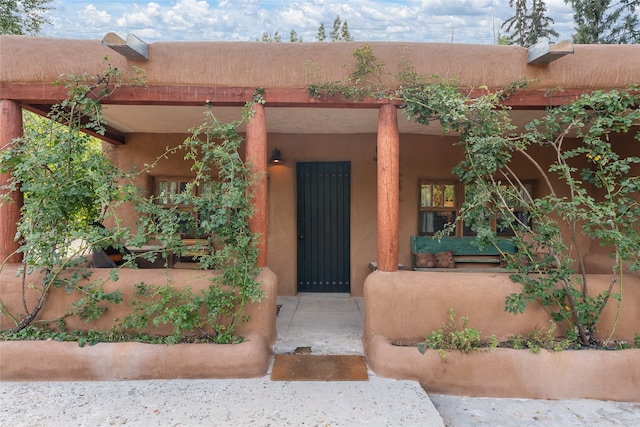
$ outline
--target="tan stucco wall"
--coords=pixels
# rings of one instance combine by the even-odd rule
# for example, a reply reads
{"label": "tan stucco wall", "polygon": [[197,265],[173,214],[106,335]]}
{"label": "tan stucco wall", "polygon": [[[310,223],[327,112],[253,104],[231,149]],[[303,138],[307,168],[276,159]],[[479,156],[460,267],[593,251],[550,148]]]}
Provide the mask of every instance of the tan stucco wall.
{"label": "tan stucco wall", "polygon": [[[86,72],[99,73],[105,68],[104,56],[109,56],[109,62],[125,72],[135,65],[143,68],[151,84],[189,85],[205,85],[235,87],[303,87],[310,83],[345,79],[350,68],[342,66],[352,60],[352,52],[366,42],[338,43],[175,42],[158,42],[149,45],[149,60],[145,62],[127,60],[97,40],[79,40],[16,36],[0,36],[0,82],[38,82],[49,83],[57,79],[61,74]],[[408,57],[419,73],[459,79],[463,86],[478,87],[484,85],[493,88],[503,87],[522,77],[535,80],[530,88],[607,88],[625,86],[631,83],[638,83],[637,59],[640,55],[640,45],[576,45],[573,53],[549,65],[527,65],[527,49],[515,46],[413,43],[397,42],[369,42],[376,56],[386,64],[388,71],[395,72]]]}
{"label": "tan stucco wall", "polygon": [[[243,313],[250,318],[237,326],[236,334],[244,339],[241,344],[192,344],[158,345],[133,342],[101,343],[80,347],[77,342],[35,341],[0,341],[0,381],[99,381],[189,378],[247,378],[265,376],[272,360],[272,349],[277,337],[275,320],[276,314],[277,277],[268,268],[262,270],[257,277],[265,295],[261,302],[247,304]],[[134,285],[142,282],[153,285],[189,286],[194,293],[210,285],[211,272],[188,270],[143,270],[123,269],[119,271],[119,279],[116,283],[109,280],[110,269],[93,269],[90,280],[104,281],[105,291],[110,292],[119,289],[124,300],[119,304],[105,304],[107,309],[100,319],[85,323],[76,316],[65,318],[68,330],[110,330],[115,318],[123,319],[132,310],[131,301],[135,291]],[[0,273],[0,298],[10,312],[23,317],[21,277],[16,275],[19,265],[7,265]],[[64,289],[52,289],[35,321],[54,320],[63,314],[77,298],[77,294],[67,295]],[[37,275],[27,282],[27,304],[32,309],[39,294],[31,286],[37,283]],[[8,329],[15,326],[7,316],[0,316],[0,329]],[[170,333],[170,328],[161,325],[149,333]]]}
{"label": "tan stucco wall", "polygon": [[[505,311],[505,296],[520,291],[521,285],[511,281],[508,273],[422,272],[409,271],[390,273],[377,271],[367,277],[365,288],[365,325],[364,338],[366,343],[371,337],[378,335],[397,341],[415,341],[423,339],[434,330],[439,329],[448,316],[449,309],[453,307],[459,322],[462,316],[469,317],[469,325],[488,335],[495,334],[500,341],[517,334],[527,335],[533,328],[546,329],[549,325],[550,317],[540,305],[534,302],[530,303],[523,314],[514,315]],[[632,342],[640,324],[640,312],[637,308],[637,303],[640,299],[640,274],[625,274],[622,279],[622,307],[613,338]],[[600,338],[607,338],[616,319],[618,305],[616,299],[611,299],[603,313],[599,327]],[[590,295],[595,295],[607,289],[611,275],[588,275],[588,286]],[[620,292],[620,277],[612,292]]]}
{"label": "tan stucco wall", "polygon": [[[104,304],[107,309],[101,318],[86,323],[76,316],[72,316],[65,319],[68,329],[91,330],[108,330],[113,326],[114,318],[123,319],[132,309],[131,303],[135,292],[134,284],[144,283],[154,286],[167,286],[182,287],[189,286],[194,293],[209,286],[213,272],[209,271],[169,269],[142,269],[136,270],[127,268],[118,271],[119,280],[115,283],[108,278],[112,269],[90,269],[91,275],[86,285],[96,281],[104,284],[105,292],[112,292],[118,289],[122,293],[123,302],[119,304]],[[262,270],[256,279],[261,285],[265,295],[262,301],[248,304],[245,309],[245,314],[249,316],[249,321],[239,323],[236,333],[240,336],[256,334],[264,337],[266,343],[271,346],[275,343],[276,337],[275,322],[277,277],[267,268]],[[22,276],[17,274],[20,264],[12,264],[4,267],[0,273],[0,297],[9,312],[23,316],[25,315],[22,303]],[[78,294],[67,295],[63,287],[51,290],[42,309],[35,320],[57,319],[69,309],[71,303],[79,298]],[[33,287],[38,285],[38,274],[32,276],[28,276],[26,284],[26,296],[28,307],[33,308],[40,293]],[[9,329],[15,326],[7,316],[0,316],[0,329]],[[170,329],[162,325],[154,332],[161,333],[169,333]],[[62,274],[73,274],[72,270]]]}
{"label": "tan stucco wall", "polygon": [[637,402],[640,398],[638,383],[640,379],[640,364],[636,363],[640,355],[640,349],[630,349],[615,351],[584,350],[555,352],[543,350],[537,355],[528,350],[498,349],[487,351],[473,351],[464,354],[458,351],[447,351],[445,362],[436,350],[429,350],[423,355],[415,347],[394,345],[382,336],[376,336],[368,347],[367,358],[369,366],[377,376],[397,379],[418,381],[427,393],[432,393],[468,396],[537,399],[592,399]]}
{"label": "tan stucco wall", "polygon": [[[376,259],[377,225],[377,191],[376,134],[350,134],[340,135],[268,134],[268,154],[278,147],[285,160],[284,165],[268,166],[268,265],[279,278],[278,295],[292,295],[296,294],[296,163],[319,161],[351,161],[351,295],[362,296],[365,278],[371,272],[367,264]],[[410,236],[417,233],[418,180],[422,178],[433,179],[458,179],[451,171],[463,155],[455,137],[402,134],[400,138],[400,244],[399,262],[409,267],[411,263]],[[169,147],[177,146],[187,135],[130,134],[124,146],[105,145],[108,154],[121,169],[130,170],[146,163],[151,163]],[[160,176],[192,176],[187,164],[178,160],[182,155],[177,155],[170,160],[161,160],[156,167],[138,177],[135,183],[148,192],[153,192],[153,178]],[[548,193],[538,173],[524,157],[515,155],[511,166],[519,172],[522,179],[539,180],[538,195]],[[545,168],[554,160],[554,153],[548,149],[533,147],[532,152]],[[126,225],[134,226],[137,214],[130,206],[119,211]],[[577,237],[584,253],[589,252],[589,241],[581,235]],[[566,190],[552,176],[552,180],[559,194],[566,194]],[[591,263],[595,267],[601,264]]]}
{"label": "tan stucco wall", "polygon": [[[422,272],[385,272],[377,271],[368,276],[365,285],[365,322],[363,342],[369,367],[379,376],[400,379],[417,380],[427,392],[462,395],[548,399],[580,398],[637,401],[640,397],[640,365],[638,361],[640,350],[632,349],[618,351],[588,350],[554,352],[543,350],[537,355],[527,350],[502,349],[465,353],[449,351],[445,362],[434,349],[421,354],[413,344],[420,341],[447,321],[449,309],[453,307],[459,327],[463,316],[469,319],[468,326],[476,328],[485,336],[495,334],[499,341],[521,333],[524,337],[534,329],[548,330],[550,317],[538,303],[530,303],[523,314],[515,315],[504,311],[505,296],[519,291],[520,285],[512,283],[507,273]],[[598,337],[605,340],[613,327],[616,323],[614,339],[632,342],[640,324],[640,313],[636,305],[640,298],[640,275],[626,274],[622,277],[623,294],[620,318],[616,319],[618,307],[617,300],[611,299],[601,318]],[[601,292],[608,286],[610,275],[587,275],[591,295]],[[619,280],[613,292],[620,292]]]}

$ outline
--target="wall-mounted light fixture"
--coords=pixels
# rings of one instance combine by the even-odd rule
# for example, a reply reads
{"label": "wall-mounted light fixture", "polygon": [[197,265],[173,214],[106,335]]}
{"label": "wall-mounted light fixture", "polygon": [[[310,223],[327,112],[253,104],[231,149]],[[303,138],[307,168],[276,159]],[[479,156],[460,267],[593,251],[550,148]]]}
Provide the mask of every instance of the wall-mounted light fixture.
{"label": "wall-mounted light fixture", "polygon": [[273,152],[271,157],[269,161],[270,164],[274,164],[275,165],[284,163],[280,150],[279,151],[276,147]]}

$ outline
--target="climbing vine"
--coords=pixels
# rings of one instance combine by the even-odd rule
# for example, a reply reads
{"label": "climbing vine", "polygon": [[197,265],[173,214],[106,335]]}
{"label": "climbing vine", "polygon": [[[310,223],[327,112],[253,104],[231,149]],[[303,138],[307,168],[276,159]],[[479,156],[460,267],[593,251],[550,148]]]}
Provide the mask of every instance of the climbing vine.
{"label": "climbing vine", "polygon": [[[619,154],[620,143],[611,143],[613,136],[634,132],[640,120],[638,87],[593,92],[568,105],[549,109],[543,118],[533,121],[521,132],[511,122],[509,111],[502,101],[530,83],[521,79],[500,90],[491,91],[484,86],[482,96],[470,98],[468,88],[461,88],[458,82],[434,76],[422,76],[409,64],[404,64],[396,76],[394,85],[384,87],[371,83],[379,81],[384,67],[365,44],[354,53],[357,63],[352,74],[343,82],[309,85],[309,93],[316,97],[339,94],[348,99],[358,100],[370,96],[398,101],[409,119],[424,125],[438,120],[444,132],[454,131],[459,135],[458,142],[464,149],[465,157],[453,170],[465,185],[465,201],[457,217],[476,232],[481,245],[495,244],[498,238],[491,224],[496,223],[503,230],[510,230],[518,252],[514,255],[504,254],[514,281],[522,285],[520,292],[507,296],[505,303],[506,311],[520,314],[531,301],[539,302],[563,328],[566,335],[574,344],[586,346],[606,344],[614,332],[603,338],[598,326],[601,314],[611,298],[621,299],[624,262],[632,271],[640,268],[640,234],[638,224],[640,213],[637,197],[640,183],[634,165],[640,162],[640,157]],[[610,248],[611,260],[609,288],[597,295],[590,291],[584,260],[587,252],[580,244],[579,235]],[[515,155],[524,157],[538,172],[545,187],[538,196],[529,193],[522,177],[511,162]],[[548,164],[541,163],[532,153],[534,146],[551,151],[555,160]],[[450,224],[438,237],[446,236],[456,225]],[[640,139],[637,132],[630,144]]]}
{"label": "climbing vine", "polygon": [[[174,254],[181,256],[193,253],[194,248],[180,239],[180,230],[196,230],[204,242],[192,257],[202,268],[220,271],[210,274],[210,285],[196,295],[188,287],[160,286],[150,283],[138,283],[132,314],[117,322],[109,333],[111,337],[143,332],[161,324],[171,324],[172,332],[163,342],[178,342],[184,338],[215,342],[238,342],[242,338],[235,335],[235,328],[243,319],[243,309],[247,303],[260,300],[263,292],[254,277],[258,274],[257,262],[256,235],[248,229],[248,220],[253,214],[250,189],[253,177],[238,151],[242,140],[237,128],[251,118],[253,102],[263,102],[261,89],[256,90],[253,100],[246,105],[239,120],[231,123],[220,122],[209,110],[205,121],[181,144],[170,148],[157,160],[137,171],[121,171],[104,156],[101,149],[86,131],[104,134],[101,101],[125,84],[145,85],[143,73],[138,69],[126,82],[121,71],[110,66],[98,76],[86,74],[62,76],[60,82],[67,90],[67,98],[52,108],[50,117],[36,126],[27,126],[24,136],[15,140],[1,152],[0,171],[12,174],[9,183],[1,189],[4,204],[8,202],[10,192],[20,189],[25,195],[17,236],[24,261],[21,269],[23,301],[22,313],[13,312],[0,300],[0,313],[12,320],[16,327],[2,335],[9,337],[43,322],[64,329],[66,318],[75,314],[86,321],[99,318],[108,308],[110,303],[122,303],[121,291],[105,292],[106,280],[117,281],[120,268],[137,268],[138,256],[126,250],[127,246],[155,245],[158,249],[141,256],[149,260]],[[161,158],[189,162],[195,178],[176,198],[176,206],[188,205],[198,212],[197,217],[177,208],[167,210],[133,184],[137,176],[151,171]],[[109,279],[91,279],[91,252],[98,253],[107,248],[113,248],[123,254],[122,266],[110,270]],[[59,319],[38,320],[38,315],[51,291],[60,287],[77,299]],[[118,213],[122,204],[132,204],[139,213],[136,227],[124,227]],[[26,296],[30,287],[38,289],[38,300],[33,305]],[[97,225],[106,221],[113,225],[108,229]]]}

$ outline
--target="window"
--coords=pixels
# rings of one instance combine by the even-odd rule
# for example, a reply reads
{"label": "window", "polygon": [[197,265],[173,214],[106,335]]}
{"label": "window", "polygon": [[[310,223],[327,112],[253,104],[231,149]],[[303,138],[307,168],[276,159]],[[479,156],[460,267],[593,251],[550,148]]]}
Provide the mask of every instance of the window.
{"label": "window", "polygon": [[156,180],[156,195],[158,204],[170,207],[176,206],[176,196],[186,190],[188,184],[191,180],[190,179],[168,178],[160,178]]}
{"label": "window", "polygon": [[[462,224],[456,224],[457,218],[457,213],[461,208],[464,197],[470,189],[455,181],[419,180],[419,235],[433,235],[442,230],[449,224],[454,224],[453,234],[460,236],[472,236],[476,234],[470,227]],[[523,187],[519,192],[510,194],[507,201],[517,220],[531,227],[531,219],[522,202],[533,197],[534,186],[533,182],[524,182]],[[497,217],[491,224],[499,236],[513,236],[513,231],[507,222],[507,218]]]}
{"label": "window", "polygon": [[523,187],[519,191],[515,191],[511,194],[508,194],[507,203],[513,213],[513,217],[509,218],[505,218],[499,215],[496,221],[496,231],[499,236],[514,236],[513,227],[515,221],[525,226],[532,227],[532,221],[528,211],[525,210],[525,202],[527,202],[533,198],[534,190],[534,184],[531,182],[523,182]]}
{"label": "window", "polygon": [[[180,224],[179,231],[183,237],[194,237],[200,234],[198,230],[199,214],[189,203],[179,203],[177,196],[187,190],[188,186],[192,181],[192,178],[172,177],[162,177],[155,180],[155,191],[156,203],[167,209],[175,209],[179,217]],[[212,183],[207,182],[193,188],[197,195],[210,195],[212,192]]]}
{"label": "window", "polygon": [[447,223],[455,223],[456,217],[456,213],[459,209],[457,196],[458,186],[455,182],[438,182],[420,181],[419,230],[419,235],[433,235],[437,232],[443,230]]}

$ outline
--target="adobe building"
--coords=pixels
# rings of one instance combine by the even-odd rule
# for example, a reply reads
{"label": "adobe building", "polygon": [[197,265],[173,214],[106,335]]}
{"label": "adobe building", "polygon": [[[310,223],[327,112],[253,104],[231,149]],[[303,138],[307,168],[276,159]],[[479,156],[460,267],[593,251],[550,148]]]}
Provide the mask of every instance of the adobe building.
{"label": "adobe building", "polygon": [[[451,300],[465,301],[457,312],[477,320],[482,309],[497,313],[477,328],[487,330],[514,315],[504,313],[504,293],[488,301],[488,289],[515,290],[507,275],[496,273],[412,272],[411,235],[429,234],[432,220],[421,201],[422,186],[459,185],[452,169],[464,156],[454,133],[443,134],[437,122],[426,127],[407,120],[398,103],[386,99],[350,101],[337,96],[314,98],[306,91],[310,84],[345,80],[354,64],[352,53],[365,43],[157,42],[147,46],[104,43],[100,41],[0,36],[0,148],[22,133],[21,108],[43,114],[65,97],[64,88],[50,85],[62,74],[101,73],[107,62],[126,73],[142,67],[149,85],[121,87],[102,102],[108,131],[104,138],[104,152],[123,170],[154,161],[166,148],[182,143],[192,128],[202,123],[208,105],[220,120],[239,120],[242,107],[259,87],[264,90],[265,105],[255,105],[255,114],[243,131],[246,138],[244,155],[254,166],[257,179],[254,185],[256,213],[250,226],[265,237],[260,247],[259,266],[274,273],[278,295],[294,295],[300,292],[339,292],[366,297],[365,341],[378,334],[399,338],[425,337],[423,322],[416,317],[425,301],[438,301],[439,309],[432,320],[439,326]],[[521,126],[542,115],[546,107],[565,104],[592,90],[621,88],[640,83],[640,45],[575,45],[547,46],[542,52],[515,46],[371,42],[372,50],[390,73],[398,72],[408,60],[419,74],[457,80],[463,89],[478,93],[502,89],[523,78],[532,83],[506,100],[514,124]],[[153,196],[161,186],[188,181],[192,177],[186,164],[162,162],[136,184]],[[0,206],[0,260],[15,251],[15,224],[19,217],[20,195],[15,195],[16,203]],[[588,272],[596,274],[605,272],[601,247],[586,240]],[[542,178],[524,159],[515,157],[514,165],[533,186]],[[631,306],[629,325],[619,327],[621,336],[631,336],[640,322],[638,310]],[[623,153],[639,156],[640,152],[631,135],[618,136]],[[541,148],[533,153],[544,163],[554,159]],[[411,292],[437,292],[448,297],[436,300],[432,294],[417,298]],[[277,165],[269,161],[277,153],[283,161]],[[128,225],[135,225],[135,215],[128,215]],[[624,295],[631,305],[635,297]],[[514,333],[505,329],[496,334]]]}
{"label": "adobe building", "polygon": [[[278,277],[278,295],[294,295],[298,292],[347,292],[360,297],[373,261],[381,271],[395,271],[400,265],[411,266],[410,236],[420,234],[420,182],[457,182],[452,170],[463,155],[453,134],[442,136],[439,125],[423,126],[407,121],[398,105],[387,100],[345,101],[338,96],[317,99],[307,95],[308,84],[344,80],[350,71],[353,51],[364,43],[321,43],[165,42],[149,44],[146,58],[128,58],[98,41],[1,36],[0,47],[1,146],[22,133],[20,108],[42,113],[65,96],[63,88],[50,85],[63,74],[87,72],[97,74],[105,69],[105,60],[126,73],[139,66],[148,79],[148,87],[122,87],[103,102],[108,129],[105,151],[123,171],[153,161],[166,147],[182,143],[191,128],[203,122],[206,103],[221,120],[235,120],[256,88],[263,88],[265,101],[246,130],[246,155],[266,178],[258,184],[258,206],[254,227],[268,237],[262,248],[261,266],[268,266]],[[581,94],[596,89],[621,88],[640,80],[637,64],[639,45],[577,45],[569,55],[530,63],[527,48],[508,46],[376,42],[369,45],[389,72],[396,72],[408,60],[420,74],[458,80],[462,88],[499,90],[524,77],[533,83],[507,100],[515,124],[521,125],[540,115],[544,108],[573,100]],[[160,182],[189,180],[187,165],[161,164],[138,184],[150,194],[156,194]],[[15,248],[14,231],[20,203],[2,206],[0,257],[4,259]],[[285,162],[274,166],[267,162],[277,149]],[[525,178],[538,181],[537,172],[532,169]]]}

